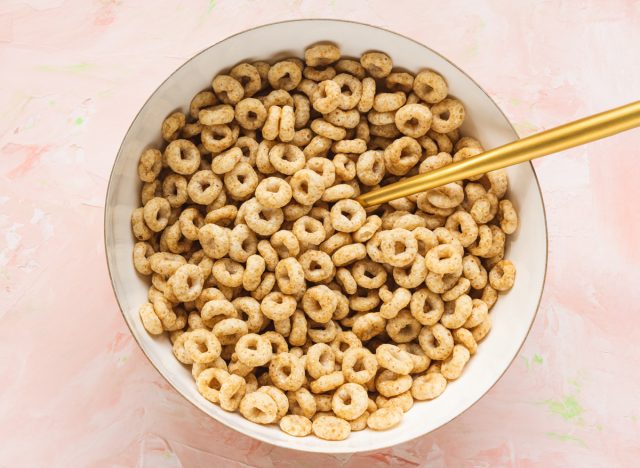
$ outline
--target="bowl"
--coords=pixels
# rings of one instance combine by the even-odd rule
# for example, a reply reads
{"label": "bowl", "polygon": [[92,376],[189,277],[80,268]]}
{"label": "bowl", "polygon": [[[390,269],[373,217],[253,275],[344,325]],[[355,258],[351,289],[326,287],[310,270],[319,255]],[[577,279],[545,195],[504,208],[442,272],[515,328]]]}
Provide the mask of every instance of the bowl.
{"label": "bowl", "polygon": [[164,118],[177,109],[186,107],[194,94],[209,86],[215,74],[243,60],[273,59],[290,56],[302,56],[305,47],[316,42],[329,40],[338,44],[344,56],[357,57],[367,50],[382,50],[392,57],[395,66],[414,71],[429,67],[443,75],[449,84],[450,93],[462,101],[467,111],[467,117],[462,129],[464,134],[476,137],[489,149],[517,139],[517,134],[505,116],[484,90],[459,68],[426,46],[398,34],[368,25],[344,21],[315,19],[283,22],[258,27],[232,36],[206,49],[189,60],[168,77],[148,99],[128,129],[116,158],[107,190],[105,209],[105,243],[108,266],[114,291],[124,318],[140,347],[162,376],[193,405],[223,424],[250,437],[281,447],[310,452],[347,453],[375,450],[401,443],[428,433],[447,423],[478,401],[500,378],[518,353],[534,320],[543,289],[547,259],[547,234],[543,201],[532,164],[526,163],[509,168],[510,196],[519,213],[521,225],[510,239],[507,256],[515,263],[518,273],[514,287],[500,299],[492,310],[493,328],[459,379],[451,383],[441,397],[429,402],[417,402],[395,429],[379,432],[368,430],[352,433],[345,441],[331,442],[312,437],[296,438],[282,432],[275,426],[262,426],[246,420],[237,413],[230,413],[207,401],[198,393],[190,371],[175,359],[167,336],[153,337],[144,330],[138,315],[139,306],[146,301],[148,285],[146,280],[137,274],[132,264],[132,249],[135,241],[130,228],[130,214],[138,206],[141,184],[137,177],[138,157],[147,146],[161,143],[159,130]]}

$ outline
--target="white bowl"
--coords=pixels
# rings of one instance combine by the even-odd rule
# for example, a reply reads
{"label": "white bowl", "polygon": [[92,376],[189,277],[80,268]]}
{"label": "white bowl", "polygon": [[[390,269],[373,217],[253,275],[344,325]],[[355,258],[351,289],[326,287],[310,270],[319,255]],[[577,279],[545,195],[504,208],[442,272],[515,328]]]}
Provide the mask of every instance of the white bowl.
{"label": "white bowl", "polygon": [[148,284],[133,268],[131,257],[134,238],[130,229],[130,214],[139,204],[140,183],[137,177],[137,164],[140,153],[149,145],[160,143],[159,130],[164,117],[179,108],[186,109],[193,95],[209,86],[215,74],[243,60],[255,60],[286,56],[303,56],[304,47],[317,41],[328,40],[338,43],[344,56],[356,57],[368,50],[380,50],[390,54],[395,65],[415,72],[423,68],[434,69],[444,76],[452,94],[463,102],[467,111],[467,119],[462,129],[464,134],[477,137],[488,149],[517,139],[517,134],[497,105],[472,79],[445,58],[421,44],[392,32],[362,24],[332,20],[299,20],[267,25],[240,33],[208,48],[189,60],[164,81],[145,103],[128,130],[115,161],[107,192],[105,210],[105,242],[108,265],[114,290],[124,317],[140,347],[164,378],[191,403],[223,424],[256,439],[279,446],[303,451],[333,453],[370,451],[398,444],[433,431],[462,413],[482,397],[500,378],[517,354],[533,322],[542,292],[546,268],[547,248],[546,222],[542,198],[533,167],[528,163],[509,168],[510,196],[519,211],[521,224],[516,234],[510,237],[507,256],[517,265],[517,280],[512,290],[501,297],[492,311],[493,328],[458,380],[449,384],[445,392],[434,401],[415,404],[398,427],[388,431],[378,432],[367,430],[353,433],[343,442],[328,442],[314,437],[298,438],[287,435],[274,426],[262,426],[245,420],[237,413],[229,413],[206,401],[197,391],[190,371],[175,359],[167,336],[155,338],[147,333],[139,320],[138,309],[146,299]]}

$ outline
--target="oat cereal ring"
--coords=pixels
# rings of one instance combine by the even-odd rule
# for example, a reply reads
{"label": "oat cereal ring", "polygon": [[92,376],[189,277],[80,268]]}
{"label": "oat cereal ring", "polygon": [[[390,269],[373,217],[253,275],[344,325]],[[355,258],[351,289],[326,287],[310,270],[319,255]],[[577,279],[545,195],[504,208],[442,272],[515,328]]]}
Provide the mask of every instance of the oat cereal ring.
{"label": "oat cereal ring", "polygon": [[324,115],[324,119],[329,123],[335,126],[345,128],[351,129],[356,127],[360,122],[360,114],[357,109],[353,109],[346,111],[338,109]]}
{"label": "oat cereal ring", "polygon": [[302,299],[302,307],[306,314],[313,320],[318,323],[326,323],[330,321],[337,307],[338,299],[336,295],[326,286],[322,285],[314,286],[306,290]]}
{"label": "oat cereal ring", "polygon": [[239,361],[248,366],[253,367],[265,366],[272,359],[272,352],[271,343],[264,337],[254,333],[250,333],[241,337],[235,345],[235,351],[238,357]]}
{"label": "oat cereal ring", "polygon": [[320,66],[314,67],[310,66],[306,66],[303,70],[303,77],[316,82],[320,82],[324,80],[331,80],[336,74],[336,69],[330,66]]}
{"label": "oat cereal ring", "polygon": [[270,240],[271,244],[276,250],[280,259],[284,259],[292,257],[297,257],[300,251],[300,244],[297,238],[291,231],[285,230],[280,230],[272,235]]}
{"label": "oat cereal ring", "polygon": [[446,301],[453,301],[457,299],[461,296],[469,292],[471,285],[470,281],[466,277],[461,276],[457,281],[455,285],[444,293],[442,295],[442,299]]}
{"label": "oat cereal ring", "polygon": [[285,352],[281,352],[272,357],[269,366],[269,375],[274,385],[282,390],[296,391],[301,387],[305,379],[305,371],[304,366],[300,359],[292,354]]}
{"label": "oat cereal ring", "polygon": [[339,104],[339,108],[346,111],[355,108],[358,104],[362,95],[362,83],[355,76],[344,73],[342,73],[335,76],[333,80],[340,87],[340,93],[338,97]]}
{"label": "oat cereal ring", "polygon": [[381,240],[380,248],[384,261],[389,264],[396,267],[403,267],[408,265],[415,260],[417,252],[417,242],[412,233],[405,229],[399,228],[380,232]]}
{"label": "oat cereal ring", "polygon": [[186,121],[185,115],[181,112],[175,112],[170,115],[163,121],[161,133],[164,140],[168,142],[172,142],[178,138],[180,132],[184,126]]}
{"label": "oat cereal ring", "polygon": [[276,140],[279,134],[280,124],[280,120],[282,112],[282,107],[274,105],[270,107],[269,106],[267,112],[267,116],[262,127],[262,135],[265,140]]}
{"label": "oat cereal ring", "polygon": [[368,289],[378,289],[387,281],[387,273],[383,266],[370,260],[358,260],[353,266],[351,272],[358,286]]}
{"label": "oat cereal ring", "polygon": [[213,158],[211,166],[211,170],[216,174],[221,175],[230,172],[242,158],[243,154],[241,148],[234,147],[217,155]]}
{"label": "oat cereal ring", "polygon": [[292,232],[299,242],[303,244],[320,245],[325,240],[326,232],[321,222],[309,216],[302,216],[295,221],[292,228]]}
{"label": "oat cereal ring", "polygon": [[[340,331],[330,345],[335,357],[335,361],[339,364],[342,364],[345,353],[349,350],[362,348],[362,343],[354,333],[350,331]],[[351,381],[348,377],[347,381]]]}
{"label": "oat cereal ring", "polygon": [[432,114],[428,107],[418,104],[407,104],[402,107],[395,113],[394,122],[400,132],[407,136],[414,138],[419,138],[425,135],[431,127],[432,119]]}
{"label": "oat cereal ring", "polygon": [[408,136],[404,136],[396,140],[385,149],[383,154],[384,158],[385,166],[388,172],[394,175],[404,175],[418,162],[422,154],[422,149],[416,140]]}
{"label": "oat cereal ring", "polygon": [[464,368],[470,357],[470,352],[464,345],[455,345],[451,354],[447,359],[442,362],[441,371],[442,376],[449,380],[455,380],[460,376]]}
{"label": "oat cereal ring", "polygon": [[399,312],[397,316],[389,320],[385,328],[387,333],[392,340],[397,343],[408,343],[416,339],[420,333],[421,327],[420,323],[412,317],[409,311],[405,309]]}
{"label": "oat cereal ring", "polygon": [[468,350],[470,355],[474,355],[477,350],[477,344],[472,334],[468,329],[464,328],[458,328],[452,332],[455,344],[460,344],[464,346]]}
{"label": "oat cereal ring", "polygon": [[223,384],[229,377],[229,373],[223,369],[212,367],[201,371],[196,379],[198,392],[205,398],[213,403],[219,403],[220,390]]}
{"label": "oat cereal ring", "polygon": [[292,106],[286,105],[282,107],[280,119],[279,124],[279,132],[278,134],[280,141],[286,142],[290,142],[294,138],[295,134],[295,123],[294,110]]}
{"label": "oat cereal ring", "polygon": [[516,272],[515,267],[510,260],[501,260],[489,271],[489,282],[492,288],[496,289],[498,291],[506,291],[512,288],[513,284],[514,284]]}
{"label": "oat cereal ring", "polygon": [[413,90],[422,100],[430,104],[435,104],[440,102],[445,99],[448,93],[448,87],[444,79],[438,74],[428,69],[417,74],[413,83]]}
{"label": "oat cereal ring", "polygon": [[313,107],[317,111],[323,114],[328,114],[337,109],[340,102],[340,86],[334,80],[326,80],[319,83],[315,89],[310,99]]}
{"label": "oat cereal ring", "polygon": [[243,417],[253,422],[260,424],[270,424],[276,420],[278,408],[275,402],[271,396],[265,392],[257,391],[251,393],[247,393],[242,399],[239,406],[239,410]]}
{"label": "oat cereal ring", "polygon": [[201,307],[201,316],[204,321],[211,322],[214,317],[217,323],[226,318],[237,318],[239,314],[231,302],[229,302],[220,292],[220,297],[208,301]]}
{"label": "oat cereal ring", "polygon": [[360,61],[361,64],[364,68],[372,77],[377,79],[384,78],[390,74],[393,66],[392,60],[387,54],[380,52],[367,52],[361,56]]}
{"label": "oat cereal ring", "polygon": [[198,239],[207,256],[211,257],[213,259],[218,259],[222,258],[228,254],[230,246],[230,231],[226,228],[221,227],[215,224],[206,224],[200,228],[198,234]]}
{"label": "oat cereal ring", "polygon": [[238,224],[231,230],[230,237],[229,257],[233,260],[243,263],[252,255],[256,253],[257,249],[257,239],[255,233],[249,229],[249,227],[245,224]]}
{"label": "oat cereal ring", "polygon": [[340,141],[336,141],[332,146],[332,151],[335,153],[340,153],[359,154],[364,153],[367,149],[367,145],[365,141],[360,139],[343,139]]}
{"label": "oat cereal ring", "polygon": [[206,126],[226,124],[232,122],[235,114],[233,106],[226,104],[225,104],[215,106],[206,108],[199,111],[198,118],[199,123]]}
{"label": "oat cereal ring", "polygon": [[353,310],[359,312],[368,312],[377,307],[380,302],[380,299],[377,291],[369,289],[358,288],[355,294],[350,297],[349,302],[349,307]]}
{"label": "oat cereal ring", "polygon": [[160,232],[167,226],[169,219],[171,208],[169,203],[165,198],[156,197],[145,203],[143,211],[143,218],[145,223],[148,228],[155,232]]}
{"label": "oat cereal ring", "polygon": [[326,189],[321,197],[322,201],[332,203],[342,199],[347,199],[351,198],[355,195],[355,191],[353,187],[347,184],[339,184],[330,187]]}
{"label": "oat cereal ring", "polygon": [[456,99],[447,98],[430,107],[433,118],[431,127],[435,132],[446,133],[456,129],[461,125],[465,117],[465,110],[462,104]]}
{"label": "oat cereal ring", "polygon": [[447,382],[446,378],[438,372],[431,372],[415,378],[411,388],[411,395],[417,400],[422,401],[435,399],[444,392]]}
{"label": "oat cereal ring", "polygon": [[235,118],[241,127],[250,130],[256,130],[263,127],[267,118],[267,111],[264,105],[258,99],[250,98],[246,98],[237,103],[235,107]]}
{"label": "oat cereal ring", "polygon": [[394,112],[399,109],[405,104],[406,100],[406,94],[400,90],[396,92],[385,92],[375,95],[373,107],[376,112]]}
{"label": "oat cereal ring", "polygon": [[214,362],[220,355],[221,349],[221,345],[216,336],[211,332],[203,328],[190,331],[184,344],[184,348],[193,362],[203,364]]}
{"label": "oat cereal ring", "polygon": [[353,239],[358,242],[366,242],[371,239],[380,228],[382,224],[382,221],[380,217],[376,215],[371,215],[366,218],[365,222],[358,230],[353,233]]}
{"label": "oat cereal ring", "polygon": [[306,147],[311,141],[314,135],[310,128],[302,128],[302,129],[295,131],[293,139],[292,138],[291,143],[300,148]]}
{"label": "oat cereal ring", "polygon": [[[291,228],[293,227],[291,223],[310,212],[312,208],[312,205],[303,205],[294,200],[293,200],[282,209],[284,218],[284,220],[288,222],[286,227]],[[304,249],[304,244],[302,246]]]}
{"label": "oat cereal ring", "polygon": [[474,256],[485,257],[490,252],[493,242],[493,234],[491,228],[487,225],[480,225],[478,228],[478,238],[468,247],[468,251]]}
{"label": "oat cereal ring", "polygon": [[[186,188],[186,192],[193,202],[203,205],[210,205],[219,196],[223,188],[223,184],[219,177],[209,170],[203,170],[195,173],[190,179]],[[169,179],[167,178],[165,182]]]}
{"label": "oat cereal ring", "polygon": [[172,208],[178,208],[188,201],[189,197],[188,192],[188,184],[186,178],[180,175],[171,173],[162,182],[162,196],[168,201]]}
{"label": "oat cereal ring", "polygon": [[359,317],[354,322],[352,328],[353,333],[362,341],[367,341],[385,331],[386,324],[386,320],[378,313],[369,312]]}
{"label": "oat cereal ring", "polygon": [[236,318],[226,318],[217,323],[213,328],[212,332],[214,333],[222,345],[226,345],[235,344],[240,338],[248,333],[248,328],[246,322],[243,321]]}
{"label": "oat cereal ring", "polygon": [[491,246],[487,252],[484,256],[487,260],[485,260],[486,267],[490,269],[493,265],[488,263],[491,258],[496,258],[500,260],[498,257],[503,256],[506,239],[505,233],[497,226],[491,225],[490,227],[492,235],[492,241]]}
{"label": "oat cereal ring", "polygon": [[232,198],[239,200],[245,200],[253,194],[258,184],[259,180],[258,176],[250,164],[244,162],[240,162],[235,165],[231,171],[227,172],[224,176],[224,184],[227,191]]}
{"label": "oat cereal ring", "polygon": [[307,160],[313,157],[320,156],[324,156],[331,146],[332,142],[330,139],[316,135],[304,149],[303,152]]}
{"label": "oat cereal ring", "polygon": [[384,303],[380,309],[380,315],[386,319],[391,319],[397,316],[398,312],[407,306],[408,306],[411,300],[412,296],[411,292],[407,289],[401,287],[397,289],[388,297],[382,298],[382,290],[380,290],[381,297]]}
{"label": "oat cereal ring", "polygon": [[226,75],[217,75],[212,82],[212,87],[218,98],[225,104],[236,105],[244,96],[244,89],[241,83],[233,77]]}
{"label": "oat cereal ring", "polygon": [[225,286],[232,288],[240,286],[242,283],[244,268],[241,263],[235,261],[229,258],[222,258],[215,262],[212,269],[212,274],[218,284],[218,285]]}
{"label": "oat cereal ring", "polygon": [[396,346],[392,344],[382,344],[376,348],[376,357],[378,364],[381,368],[388,369],[397,374],[406,375],[410,373],[413,367],[413,362],[409,354]]}
{"label": "oat cereal ring", "polygon": [[[310,169],[303,169],[301,168],[294,174],[289,182],[292,190],[292,196],[299,204],[310,206],[312,205],[321,198],[325,190],[325,185],[322,177]],[[304,158],[301,151],[298,149],[300,155]]]}
{"label": "oat cereal ring", "polygon": [[394,267],[392,271],[394,281],[401,287],[408,288],[416,288],[425,281],[428,271],[424,257],[416,253],[414,260],[406,267]]}
{"label": "oat cereal ring", "polygon": [[355,261],[360,260],[366,257],[367,253],[366,248],[364,245],[365,244],[357,243],[342,246],[334,252],[332,256],[332,259],[336,267],[347,265]]}
{"label": "oat cereal ring", "polygon": [[147,242],[138,242],[134,245],[133,254],[133,260],[134,266],[137,272],[143,275],[147,276],[152,274],[153,272],[150,265],[149,257],[155,253],[153,247]]}
{"label": "oat cereal ring", "polygon": [[367,427],[376,431],[387,430],[398,425],[402,419],[403,413],[402,409],[395,406],[381,408],[370,414],[367,420]]}
{"label": "oat cereal ring", "polygon": [[496,196],[491,193],[487,193],[481,196],[480,196],[473,201],[469,200],[468,204],[471,204],[471,209],[469,210],[471,215],[477,223],[487,223],[491,221],[497,213],[499,204]]}
{"label": "oat cereal ring", "polygon": [[262,300],[260,306],[261,312],[268,318],[272,320],[282,320],[290,317],[295,311],[297,303],[294,297],[286,295],[279,291],[268,293]]}
{"label": "oat cereal ring", "polygon": [[506,170],[502,169],[497,170],[486,173],[486,177],[490,185],[489,192],[495,195],[499,199],[503,198],[508,188],[508,180]]}
{"label": "oat cereal ring", "polygon": [[431,361],[419,344],[415,342],[405,343],[398,345],[400,348],[409,354],[413,362],[413,368],[411,372],[414,374],[421,373],[425,371],[430,367]]}
{"label": "oat cereal ring", "polygon": [[369,112],[372,108],[374,103],[376,90],[376,84],[374,79],[370,77],[367,77],[362,80],[362,88],[360,101],[358,102],[357,109],[359,112],[364,113]]}
{"label": "oat cereal ring", "polygon": [[229,73],[231,76],[243,86],[244,94],[247,98],[257,93],[262,87],[262,78],[256,66],[246,63],[240,63],[231,69]]}
{"label": "oat cereal ring", "polygon": [[331,64],[339,60],[341,55],[340,50],[336,45],[330,44],[318,44],[306,49],[304,53],[304,58],[307,65],[313,67],[323,67]]}
{"label": "oat cereal ring", "polygon": [[182,211],[179,218],[179,224],[182,234],[188,239],[193,241],[198,240],[199,230],[204,224],[204,219],[198,209],[193,206]]}
{"label": "oat cereal ring", "polygon": [[297,437],[302,437],[306,436],[310,434],[312,429],[312,424],[309,418],[299,415],[294,415],[290,414],[285,416],[280,420],[279,425],[280,429],[284,432],[290,435]]}
{"label": "oat cereal ring", "polygon": [[308,329],[307,331],[310,342],[315,343],[329,343],[334,340],[339,328],[335,321],[331,320],[325,323],[319,323],[309,319],[308,324]]}
{"label": "oat cereal ring", "polygon": [[281,209],[277,208],[273,209],[268,209],[261,206],[254,197],[246,203],[245,222],[256,234],[264,236],[269,236],[279,230],[284,220],[284,215]]}
{"label": "oat cereal ring", "polygon": [[255,195],[258,202],[262,206],[266,208],[280,208],[286,205],[291,200],[292,192],[290,185],[285,181],[278,177],[269,177],[262,180],[258,185],[255,191]]}
{"label": "oat cereal ring", "polygon": [[277,411],[276,420],[280,420],[282,418],[286,415],[290,408],[289,400],[286,394],[281,390],[274,386],[270,385],[266,385],[258,388],[257,392],[262,392],[268,394],[275,402],[277,407]]}
{"label": "oat cereal ring", "polygon": [[304,345],[307,339],[308,324],[305,316],[303,312],[297,309],[291,317],[291,330],[288,339],[291,344],[295,346],[300,346]]}
{"label": "oat cereal ring", "polygon": [[351,431],[351,427],[347,421],[333,416],[323,415],[314,419],[312,425],[312,430],[314,435],[321,439],[335,441],[345,440],[349,435]]}
{"label": "oat cereal ring", "polygon": [[268,72],[267,78],[272,87],[277,90],[282,89],[286,91],[290,91],[296,88],[302,79],[302,75],[301,70],[296,63],[290,60],[284,60],[271,66]]}
{"label": "oat cereal ring", "polygon": [[332,140],[340,140],[344,139],[346,135],[346,131],[344,128],[336,126],[328,122],[323,119],[316,119],[311,122],[311,129],[317,134],[324,137],[328,138]]}
{"label": "oat cereal ring", "polygon": [[148,148],[141,154],[138,165],[138,175],[141,181],[149,183],[154,181],[158,176],[162,168],[162,154],[159,150],[152,148]]}
{"label": "oat cereal ring", "polygon": [[306,360],[306,369],[312,379],[317,379],[325,375],[331,374],[335,369],[335,356],[330,346],[324,343],[316,343],[307,349]]}
{"label": "oat cereal ring", "polygon": [[182,139],[172,140],[165,150],[164,156],[169,167],[178,174],[187,175],[193,174],[198,168],[200,164],[200,154],[196,146],[191,141]]}
{"label": "oat cereal ring", "polygon": [[344,384],[344,374],[340,371],[335,371],[328,374],[323,375],[311,382],[309,387],[312,393],[325,393],[334,390]]}
{"label": "oat cereal ring", "polygon": [[150,302],[146,302],[140,307],[139,311],[139,315],[142,323],[147,332],[153,335],[159,335],[163,333],[164,329],[161,321],[156,314],[153,306]]}
{"label": "oat cereal ring", "polygon": [[210,91],[202,91],[194,96],[190,104],[190,115],[193,119],[197,119],[199,115],[200,110],[214,105],[218,103],[218,100],[214,93]]}
{"label": "oat cereal ring", "polygon": [[330,211],[331,215],[331,222],[333,226],[337,231],[349,233],[357,231],[365,223],[366,217],[366,213],[363,207],[356,201],[351,199],[341,200],[334,204]]}
{"label": "oat cereal ring", "polygon": [[320,244],[320,250],[330,255],[342,247],[351,244],[353,240],[350,234],[342,232],[337,232]]}
{"label": "oat cereal ring", "polygon": [[355,76],[359,79],[363,79],[366,75],[366,72],[363,66],[357,60],[347,59],[339,59],[334,65],[336,71],[343,73],[347,73]]}
{"label": "oat cereal ring", "polygon": [[317,283],[329,280],[334,276],[336,269],[331,260],[331,257],[325,252],[313,250],[309,250],[298,257],[298,259],[303,269],[305,279],[310,282]]}
{"label": "oat cereal ring", "polygon": [[397,396],[409,390],[411,387],[413,381],[410,375],[400,375],[386,369],[377,374],[375,381],[375,387],[381,395],[388,398]]}
{"label": "oat cereal ring", "polygon": [[278,254],[269,241],[265,240],[259,241],[257,246],[258,250],[258,253],[262,256],[265,261],[266,268],[270,271],[274,271],[276,267],[279,260]]}
{"label": "oat cereal ring", "polygon": [[451,244],[441,244],[428,251],[425,259],[427,267],[431,272],[442,275],[456,272],[462,269],[462,258],[458,250]]}
{"label": "oat cereal ring", "polygon": [[233,222],[236,218],[238,214],[238,210],[235,206],[231,205],[227,205],[220,208],[214,209],[208,212],[204,219],[204,224],[215,224],[221,227],[227,226]]}
{"label": "oat cereal ring", "polygon": [[291,144],[277,144],[269,150],[269,161],[274,168],[279,172],[286,175],[293,175],[304,168],[306,161],[305,156],[299,148]]}
{"label": "oat cereal ring", "polygon": [[246,392],[246,382],[244,378],[237,375],[231,374],[222,384],[219,391],[219,402],[221,408],[227,411],[234,411],[238,409],[242,398],[243,398]]}
{"label": "oat cereal ring", "polygon": [[356,175],[356,165],[354,161],[350,159],[347,155],[343,154],[336,154],[333,159],[333,163],[335,168],[335,173],[338,178],[344,182],[350,181],[354,179]]}
{"label": "oat cereal ring", "polygon": [[303,290],[305,286],[303,268],[295,257],[289,257],[280,260],[275,270],[276,280],[280,291],[285,294],[296,294]]}
{"label": "oat cereal ring", "polygon": [[386,169],[383,154],[384,152],[380,150],[370,150],[362,153],[358,158],[356,165],[356,172],[359,180],[364,184],[368,186],[375,186],[381,182],[385,174]]}
{"label": "oat cereal ring", "polygon": [[515,209],[511,201],[506,199],[499,202],[499,206],[500,226],[502,230],[505,234],[513,234],[517,228],[518,224],[518,217]]}
{"label": "oat cereal ring", "polygon": [[447,302],[445,304],[445,310],[440,320],[441,324],[450,329],[454,329],[462,327],[471,315],[472,309],[472,300],[468,295],[463,294],[453,301]]}
{"label": "oat cereal ring", "polygon": [[195,300],[202,293],[204,279],[202,273],[197,265],[185,264],[178,268],[172,276],[168,279],[168,284],[177,299],[182,302],[187,302]]}
{"label": "oat cereal ring", "polygon": [[221,125],[205,126],[201,133],[201,138],[202,144],[206,150],[212,153],[220,153],[233,145],[237,139],[239,131],[235,131],[228,125],[225,124]]}
{"label": "oat cereal ring", "polygon": [[[289,405],[291,409],[290,412],[296,415],[303,416],[307,418],[313,417],[317,411],[319,406],[316,400],[317,396],[313,395],[307,388],[303,387],[294,392],[288,392]],[[331,405],[329,401],[327,410],[331,410]]]}
{"label": "oat cereal ring", "polygon": [[[144,218],[144,207],[139,207],[133,211],[131,218],[132,231],[137,240],[142,241],[146,241],[152,238],[154,232],[146,224]],[[167,215],[167,224],[168,222],[168,213]],[[157,205],[154,209],[159,208]],[[163,202],[157,202],[161,204]]]}
{"label": "oat cereal ring", "polygon": [[341,285],[345,293],[350,294],[354,294],[357,290],[357,284],[350,271],[346,268],[338,268],[336,272],[336,278],[337,282]]}
{"label": "oat cereal ring", "polygon": [[361,385],[353,383],[345,383],[338,388],[334,393],[332,399],[332,410],[337,416],[346,420],[353,420],[358,418],[367,410],[368,402],[368,397],[367,392]]}
{"label": "oat cereal ring", "polygon": [[430,327],[428,326],[424,326],[419,335],[419,342],[426,355],[433,360],[445,360],[451,353],[454,345],[452,336],[450,330],[438,323]]}

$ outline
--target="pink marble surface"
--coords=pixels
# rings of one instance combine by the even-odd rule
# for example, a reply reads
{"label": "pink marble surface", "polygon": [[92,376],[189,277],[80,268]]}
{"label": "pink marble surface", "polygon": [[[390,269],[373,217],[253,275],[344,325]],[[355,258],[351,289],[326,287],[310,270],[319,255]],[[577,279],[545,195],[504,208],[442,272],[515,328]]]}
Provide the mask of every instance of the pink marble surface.
{"label": "pink marble surface", "polygon": [[640,3],[636,0],[529,1],[487,0],[474,2],[412,1],[244,1],[11,0],[0,3],[0,358],[0,466],[129,466],[152,467],[229,466],[444,466],[636,466],[640,453],[640,330],[637,317],[640,312],[640,187],[639,130],[535,162],[547,206],[550,242],[547,285],[538,317],[519,356],[501,381],[472,409],[435,433],[385,451],[353,456],[304,455],[260,443],[227,429],[197,411],[165,383],[137,347],[120,314],[109,283],[102,243],[103,201],[111,164],[127,127],[146,98],[167,75],[197,51],[233,33],[263,23],[301,17],[327,17],[359,20],[401,32],[443,53],[473,76],[499,103],[522,135],[640,98]]}

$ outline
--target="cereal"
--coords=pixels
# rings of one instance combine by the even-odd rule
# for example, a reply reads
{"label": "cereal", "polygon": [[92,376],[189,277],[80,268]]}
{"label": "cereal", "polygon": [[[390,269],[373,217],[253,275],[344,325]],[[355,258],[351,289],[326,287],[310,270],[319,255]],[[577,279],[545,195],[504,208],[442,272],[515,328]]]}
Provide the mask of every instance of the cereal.
{"label": "cereal", "polygon": [[207,400],[259,424],[278,424],[283,432],[299,438],[311,434],[327,440],[343,440],[352,431],[393,429],[416,401],[431,400],[443,393],[448,381],[456,380],[491,329],[490,308],[515,284],[516,268],[506,257],[508,236],[518,230],[518,214],[508,195],[507,171],[498,170],[365,209],[353,198],[364,192],[482,154],[482,143],[460,131],[465,115],[463,103],[449,96],[446,80],[433,70],[412,73],[393,69],[392,58],[381,52],[367,52],[357,60],[342,58],[338,46],[321,42],[306,49],[304,60],[294,57],[274,62],[241,62],[211,81],[211,87],[194,95],[187,113],[174,112],[161,123],[162,146],[145,148],[137,163],[141,205],[131,215],[131,230],[136,241],[132,257],[135,271],[151,281],[147,298],[139,310],[142,326],[152,335],[168,333],[175,359],[190,367],[198,392]]}

